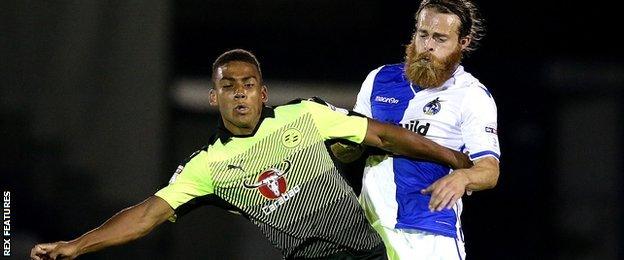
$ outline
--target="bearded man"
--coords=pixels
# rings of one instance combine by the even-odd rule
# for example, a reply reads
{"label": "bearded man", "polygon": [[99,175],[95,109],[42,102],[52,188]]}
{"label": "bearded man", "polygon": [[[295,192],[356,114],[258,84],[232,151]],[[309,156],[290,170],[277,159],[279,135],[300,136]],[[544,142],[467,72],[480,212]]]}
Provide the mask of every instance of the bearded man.
{"label": "bearded man", "polygon": [[[371,118],[398,125],[420,134],[448,148],[469,154],[474,166],[468,169],[454,170],[435,162],[413,159],[392,154],[370,155],[367,160],[363,178],[360,202],[366,211],[368,219],[384,240],[390,259],[464,259],[466,254],[460,220],[463,194],[493,188],[498,182],[500,149],[497,134],[497,115],[495,102],[487,88],[460,65],[462,57],[476,48],[484,32],[475,4],[465,0],[424,0],[415,15],[415,30],[411,42],[406,48],[405,63],[382,66],[372,71],[362,84],[354,110]],[[344,145],[332,147],[334,154],[344,161],[358,158],[349,153],[354,148]]]}

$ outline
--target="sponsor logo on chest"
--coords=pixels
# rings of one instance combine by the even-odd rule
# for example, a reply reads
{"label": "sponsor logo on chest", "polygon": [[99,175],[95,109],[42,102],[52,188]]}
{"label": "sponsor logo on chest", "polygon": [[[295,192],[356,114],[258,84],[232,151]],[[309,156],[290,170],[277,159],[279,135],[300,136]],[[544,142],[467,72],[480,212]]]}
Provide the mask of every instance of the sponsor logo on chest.
{"label": "sponsor logo on chest", "polygon": [[376,96],[374,100],[377,102],[392,104],[397,104],[401,101],[400,100],[393,97]]}
{"label": "sponsor logo on chest", "polygon": [[413,132],[415,132],[423,136],[425,136],[427,133],[429,129],[431,124],[429,123],[422,123],[418,120],[412,120],[408,122],[410,123],[401,123],[400,126],[409,130]]}
{"label": "sponsor logo on chest", "polygon": [[267,199],[271,200],[270,203],[262,208],[263,214],[269,215],[283,205],[297,194],[298,194],[301,188],[297,185],[288,190],[287,189],[287,181],[285,177],[288,174],[291,167],[291,161],[285,160],[286,165],[285,169],[275,168],[271,168],[263,171],[258,175],[257,180],[253,181],[248,180],[243,182],[243,186],[247,189],[257,189],[261,195]]}

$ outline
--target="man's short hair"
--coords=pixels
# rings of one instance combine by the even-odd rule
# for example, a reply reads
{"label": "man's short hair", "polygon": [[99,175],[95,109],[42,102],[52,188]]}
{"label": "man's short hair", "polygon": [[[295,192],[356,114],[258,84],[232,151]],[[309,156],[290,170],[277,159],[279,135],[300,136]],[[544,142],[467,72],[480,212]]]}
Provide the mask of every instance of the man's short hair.
{"label": "man's short hair", "polygon": [[214,62],[212,66],[212,76],[213,80],[216,73],[217,68],[226,64],[230,62],[235,61],[245,62],[254,65],[257,69],[261,78],[262,75],[259,62],[258,61],[254,54],[249,51],[242,49],[234,49],[225,52],[218,57]]}
{"label": "man's short hair", "polygon": [[485,36],[485,23],[479,12],[477,7],[471,0],[423,0],[420,5],[418,10],[415,15],[416,22],[418,19],[422,10],[427,8],[431,8],[441,13],[454,14],[458,16],[461,22],[458,33],[460,38],[468,36],[471,38],[471,42],[468,47],[463,52],[467,54],[475,50],[479,47],[481,39]]}

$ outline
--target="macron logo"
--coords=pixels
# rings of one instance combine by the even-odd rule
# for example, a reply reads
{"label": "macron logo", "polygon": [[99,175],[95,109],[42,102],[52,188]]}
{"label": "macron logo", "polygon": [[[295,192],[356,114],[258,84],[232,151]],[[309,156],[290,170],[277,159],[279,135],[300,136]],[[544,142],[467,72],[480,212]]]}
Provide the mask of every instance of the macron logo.
{"label": "macron logo", "polygon": [[393,97],[388,97],[376,96],[375,99],[375,101],[380,102],[393,104],[397,104],[399,101],[399,100]]}

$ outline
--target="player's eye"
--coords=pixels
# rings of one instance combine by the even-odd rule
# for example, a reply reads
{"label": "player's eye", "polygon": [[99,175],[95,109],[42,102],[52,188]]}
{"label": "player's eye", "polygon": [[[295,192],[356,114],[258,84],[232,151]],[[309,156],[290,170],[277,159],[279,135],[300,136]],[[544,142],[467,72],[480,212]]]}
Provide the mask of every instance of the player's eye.
{"label": "player's eye", "polygon": [[244,86],[248,88],[251,88],[255,85],[252,83],[246,83]]}

